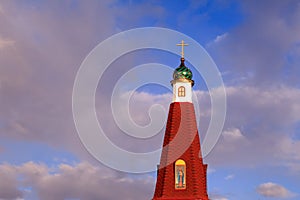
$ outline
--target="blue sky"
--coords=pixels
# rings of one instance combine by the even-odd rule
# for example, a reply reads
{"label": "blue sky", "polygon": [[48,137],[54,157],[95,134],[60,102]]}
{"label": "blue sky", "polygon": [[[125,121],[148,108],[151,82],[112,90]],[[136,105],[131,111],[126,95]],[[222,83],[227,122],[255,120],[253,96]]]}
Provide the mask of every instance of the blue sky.
{"label": "blue sky", "polygon": [[[73,120],[72,109],[72,90],[77,71],[85,58],[93,48],[112,35],[134,28],[150,27],[162,27],[180,32],[192,38],[204,47],[218,67],[223,79],[227,95],[227,113],[222,135],[213,150],[204,160],[209,165],[208,182],[209,197],[214,200],[286,199],[299,200],[300,164],[300,79],[300,0],[295,0],[258,2],[254,1],[215,0],[183,1],[78,1],[74,0],[60,1],[31,1],[23,2],[6,1],[0,2],[0,192],[0,199],[50,200],[57,199],[101,199],[105,200],[126,199],[151,199],[155,184],[155,173],[131,174],[111,169],[91,156],[79,139]],[[144,49],[123,55],[110,65],[99,82],[96,94],[96,106],[98,119],[107,135],[115,144],[127,150],[139,152],[146,152],[160,147],[164,131],[163,129],[155,136],[144,140],[128,137],[116,123],[110,107],[112,91],[120,77],[136,66],[147,63],[160,63],[175,69],[179,64],[179,56],[171,53],[152,49]],[[142,126],[152,123],[148,112],[150,107],[159,103],[165,116],[172,98],[170,91],[165,85],[142,85],[130,99],[130,116],[134,122]],[[193,88],[198,99],[200,120],[199,127],[202,140],[205,134],[210,120],[211,105],[209,93],[204,80],[197,68],[187,61],[187,65],[194,71],[195,88]],[[172,78],[172,73],[164,75],[168,83]],[[143,77],[133,76],[133,83],[136,78],[143,81]],[[112,46],[109,52],[122,46]],[[173,41],[174,46],[181,41]],[[163,40],[169,39],[158,35]]]}

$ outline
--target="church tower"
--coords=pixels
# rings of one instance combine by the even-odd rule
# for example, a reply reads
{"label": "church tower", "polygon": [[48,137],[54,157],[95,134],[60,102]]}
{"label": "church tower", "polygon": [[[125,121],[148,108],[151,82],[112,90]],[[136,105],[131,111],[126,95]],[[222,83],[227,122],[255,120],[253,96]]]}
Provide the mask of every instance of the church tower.
{"label": "church tower", "polygon": [[157,178],[156,186],[154,196],[152,200],[208,200],[207,187],[207,164],[203,164],[203,160],[202,157],[194,107],[192,101],[192,88],[194,84],[191,70],[185,66],[183,47],[187,45],[183,41],[178,45],[182,46],[181,59],[181,63],[179,67],[175,69],[171,83],[173,88],[173,99],[170,105],[167,124],[164,137],[163,148],[160,161],[160,165],[158,165]]}

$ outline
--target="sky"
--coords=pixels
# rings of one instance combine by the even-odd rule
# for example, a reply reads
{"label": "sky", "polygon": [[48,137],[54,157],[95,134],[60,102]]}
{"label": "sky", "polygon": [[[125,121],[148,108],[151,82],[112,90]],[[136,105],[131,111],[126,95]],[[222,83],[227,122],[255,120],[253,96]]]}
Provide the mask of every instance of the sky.
{"label": "sky", "polygon": [[[225,122],[218,142],[204,160],[208,165],[208,192],[211,200],[259,200],[300,199],[300,22],[300,0],[236,1],[232,0],[142,1],[112,1],[106,0],[96,1],[80,1],[76,0],[54,1],[37,0],[19,1],[0,1],[0,200],[61,200],[94,199],[109,200],[124,199],[128,200],[149,199],[153,196],[156,178],[156,172],[140,173],[131,173],[114,169],[94,158],[81,141],[74,122],[72,110],[72,92],[77,73],[85,59],[97,45],[114,35],[134,28],[153,27],[167,28],[185,34],[200,44],[210,56],[217,66],[224,83],[227,99],[227,109]],[[95,96],[96,115],[107,137],[118,147],[134,152],[147,152],[161,148],[168,108],[172,98],[171,85],[148,84],[140,85],[134,93],[128,89],[131,83],[159,77],[168,83],[172,78],[172,70],[179,66],[180,48],[178,48],[178,55],[157,49],[142,49],[122,55],[108,66],[98,83]],[[154,120],[161,128],[155,136],[141,139],[126,135],[115,119],[111,106],[114,87],[122,77],[135,67],[147,63],[160,63],[171,68],[170,74],[158,72],[155,76],[141,76],[135,74],[122,84],[124,98],[131,94],[126,115],[120,117],[127,117],[140,126],[145,127],[152,123],[151,112],[160,113],[160,120]],[[209,70],[204,66],[195,66],[187,60],[187,65],[193,71],[195,80],[194,93],[198,100],[194,105],[199,107],[196,115],[200,117],[199,128],[201,142],[208,128],[212,109],[210,95],[218,90],[210,91],[202,74],[197,71],[198,67],[205,71]],[[107,48],[107,53],[99,55],[99,60],[118,50],[126,47],[125,43],[113,45]],[[101,140],[95,142],[103,152],[108,152]],[[121,159],[116,162],[122,166],[131,160]],[[161,35],[156,35],[163,43],[169,39]],[[117,105],[121,108],[126,102],[120,98]],[[181,41],[167,41],[175,46]],[[190,47],[186,47],[186,55]],[[101,69],[101,63],[97,63]]]}

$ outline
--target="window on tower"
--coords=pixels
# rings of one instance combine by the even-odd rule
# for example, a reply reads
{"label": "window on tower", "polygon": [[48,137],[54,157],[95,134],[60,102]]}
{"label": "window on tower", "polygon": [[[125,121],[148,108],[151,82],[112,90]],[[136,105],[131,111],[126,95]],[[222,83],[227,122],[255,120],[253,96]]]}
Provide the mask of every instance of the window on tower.
{"label": "window on tower", "polygon": [[180,86],[178,89],[178,96],[181,97],[185,97],[185,87],[184,86]]}
{"label": "window on tower", "polygon": [[174,172],[175,180],[175,189],[179,190],[186,189],[186,164],[184,160],[180,159],[175,162],[175,174]]}

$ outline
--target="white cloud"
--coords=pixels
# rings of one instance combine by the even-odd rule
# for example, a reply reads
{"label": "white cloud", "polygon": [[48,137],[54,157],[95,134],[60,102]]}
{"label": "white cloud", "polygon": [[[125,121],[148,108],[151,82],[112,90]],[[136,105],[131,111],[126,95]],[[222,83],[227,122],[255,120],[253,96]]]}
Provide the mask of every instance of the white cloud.
{"label": "white cloud", "polygon": [[[227,87],[227,113],[225,127],[219,141],[211,153],[206,159],[212,168],[222,165],[250,167],[261,166],[266,164],[276,166],[281,166],[298,168],[300,159],[299,141],[293,138],[293,134],[295,133],[294,124],[300,121],[300,108],[299,104],[300,98],[300,89],[284,86],[277,88],[267,88],[259,87],[241,86],[239,87]],[[171,95],[161,95],[149,94],[142,92],[136,92],[133,97],[132,100],[134,106],[130,108],[131,117],[142,124],[149,123],[148,109],[155,104],[162,104],[165,108],[166,113],[168,110],[167,106],[170,102]],[[199,127],[202,140],[210,120],[210,96],[208,92],[204,91],[195,91],[198,97],[200,110],[200,123]],[[139,151],[144,150],[153,149],[153,147],[160,147],[161,139],[162,135],[154,140],[146,140],[147,144],[140,145],[136,142],[131,140],[124,140],[119,137],[115,141],[122,141],[120,145],[126,144],[126,148],[132,144],[131,150],[135,150]],[[107,124],[109,128],[113,122],[106,117]]]}
{"label": "white cloud", "polygon": [[287,198],[294,197],[295,195],[295,194],[291,192],[284,187],[278,184],[270,182],[269,182],[261,184],[257,188],[257,192],[261,195],[266,197],[283,198]]}
{"label": "white cloud", "polygon": [[[88,157],[75,133],[71,107],[72,101],[72,86],[76,72],[84,58],[94,46],[114,32],[115,25],[113,9],[108,8],[111,2],[107,1],[74,4],[70,2],[45,2],[37,5],[36,3],[20,4],[13,1],[1,2],[0,8],[5,11],[5,15],[0,17],[1,28],[0,33],[0,84],[1,108],[0,121],[5,125],[0,127],[0,135],[12,139],[30,140],[48,144],[55,147],[59,146],[76,154],[84,155]],[[14,48],[6,48],[13,45]],[[5,53],[1,52],[5,47]]]}
{"label": "white cloud", "polygon": [[215,193],[213,193],[209,195],[210,199],[213,200],[230,200],[228,198],[223,195],[222,195]]}
{"label": "white cloud", "polygon": [[213,200],[230,200],[228,198],[224,197],[217,197],[215,198],[211,199]]}
{"label": "white cloud", "polygon": [[218,34],[214,40],[206,44],[208,45],[205,46],[210,47],[214,45],[218,45],[218,43],[222,42],[224,40],[228,37],[228,33],[224,33],[224,34],[219,35]]}
{"label": "white cloud", "polygon": [[229,174],[231,175],[227,175],[224,179],[226,180],[230,180],[234,178],[236,176],[233,174]]}
{"label": "white cloud", "polygon": [[[32,141],[41,141],[51,145],[69,148],[73,151],[83,148],[74,141],[76,137],[70,109],[71,89],[76,70],[89,49],[112,33],[115,28],[113,13],[102,1],[100,5],[81,5],[70,13],[66,12],[63,19],[59,14],[60,9],[70,8],[63,4],[40,4],[48,9],[42,8],[33,12],[29,9],[24,9],[12,3],[7,7],[0,5],[0,14],[4,9],[6,17],[1,18],[2,31],[14,36],[13,39],[0,39],[0,49],[14,45],[18,47],[13,54],[1,56],[1,87],[1,111],[0,120],[5,122],[5,126],[1,126],[1,136]],[[286,87],[271,89],[265,89],[257,87],[228,87],[228,114],[223,136],[217,145],[215,153],[211,163],[234,165],[244,163],[245,165],[271,163],[277,160],[281,166],[288,162],[288,167],[300,169],[299,141],[292,139],[292,124],[299,121],[300,108],[299,104],[300,94],[299,89]],[[280,51],[286,52],[294,41],[299,40],[299,18],[299,7],[290,16],[291,20],[278,20],[277,16],[266,14],[257,9],[258,5],[249,1],[250,7],[252,24],[236,29],[232,32],[217,36],[214,42],[223,44],[224,50],[222,55],[233,62],[234,69],[244,71],[255,69],[262,82],[265,78],[272,77],[278,69],[283,69],[277,66],[283,57]],[[46,166],[39,165],[35,163],[28,163],[16,169],[26,176],[28,181],[34,183],[41,181],[45,184],[51,185],[66,175],[85,170],[77,166],[60,166],[54,178]],[[142,124],[148,122],[148,116],[144,108],[158,100],[145,95],[141,96],[133,112],[136,121]],[[159,19],[164,15],[164,10],[158,6],[152,8],[148,3],[147,6],[139,6],[134,9],[137,15],[127,16],[124,21],[137,22],[144,10],[148,15],[156,13]],[[203,92],[200,99],[201,111],[201,130],[205,130],[210,118],[209,93]],[[9,185],[7,190],[12,197],[21,196],[14,181],[8,181]],[[108,128],[119,133],[111,121]],[[253,13],[263,13],[259,18],[253,18]],[[269,10],[262,6],[262,10],[268,12],[273,10],[272,5]],[[101,170],[86,166],[91,172]],[[128,179],[119,178],[118,182],[123,183]],[[110,172],[104,178],[115,177]],[[40,195],[45,194],[47,188],[43,188]],[[129,8],[121,11],[121,15],[127,12]],[[106,18],[102,18],[94,13],[100,13]],[[170,102],[166,98],[158,101]],[[138,148],[145,150],[144,145]],[[15,179],[12,175],[8,180]],[[223,43],[230,40],[230,44]],[[65,178],[70,181],[70,177]],[[59,196],[59,187],[57,191]]]}
{"label": "white cloud", "polygon": [[217,43],[225,39],[228,35],[228,33],[223,33],[225,34],[219,35],[214,39],[214,42]]}
{"label": "white cloud", "polygon": [[17,174],[15,173],[15,169],[9,165],[7,164],[3,164],[1,165],[0,166],[0,199],[4,199],[13,200],[19,198],[21,198],[23,195],[21,191],[18,188]]}
{"label": "white cloud", "polygon": [[[216,165],[228,165],[253,167],[259,165],[261,166],[266,164],[276,166],[297,167],[296,165],[300,159],[299,141],[293,139],[294,130],[292,125],[300,121],[300,108],[299,104],[300,96],[300,89],[288,87],[270,88],[265,88],[245,86],[243,87],[227,87],[227,113],[225,127],[219,141],[212,152],[207,158],[207,160],[212,168],[216,168]],[[130,111],[132,118],[143,124],[149,122],[148,110],[151,105],[160,104],[166,108],[165,112],[169,111],[167,106],[170,102],[171,95],[159,95],[149,94],[142,92],[136,92],[132,100],[134,104]],[[210,96],[208,92],[204,91],[196,91],[200,105],[200,129],[201,138],[202,140],[210,120]],[[161,143],[159,137],[158,140],[147,141],[146,145],[151,149]],[[145,145],[133,145],[132,149],[137,150],[146,149]],[[128,144],[138,144],[130,140],[122,140],[122,144],[126,144],[128,149]],[[108,124],[113,123],[111,120],[106,119]],[[120,137],[115,140],[121,140]]]}
{"label": "white cloud", "polygon": [[207,173],[210,174],[215,173],[217,171],[215,169],[208,167]]}
{"label": "white cloud", "polygon": [[0,165],[0,198],[11,199],[22,198],[26,192],[28,193],[28,189],[21,190],[17,188],[31,188],[31,192],[36,194],[27,194],[28,195],[37,195],[39,199],[47,200],[75,198],[82,199],[106,199],[108,200],[123,199],[129,200],[134,198],[141,199],[149,199],[153,194],[154,182],[154,178],[146,175],[131,177],[127,175],[119,173],[110,169],[97,167],[85,162],[79,163],[75,165],[61,164],[55,169],[48,168],[46,165],[32,162],[28,162],[18,166],[5,164]]}
{"label": "white cloud", "polygon": [[[0,31],[0,49],[12,44],[16,48],[9,48],[5,54],[0,54],[0,85],[1,107],[0,121],[6,124],[0,127],[0,135],[8,138],[35,141],[66,149],[86,159],[91,159],[77,137],[72,116],[72,89],[77,70],[89,51],[100,42],[116,32],[116,26],[121,21],[122,26],[132,22],[141,20],[145,17],[153,16],[158,19],[164,12],[163,7],[140,3],[135,9],[109,1],[93,1],[88,3],[82,2],[77,3],[67,2],[62,3],[50,2],[39,4],[34,3],[30,4],[18,4],[13,1],[1,2],[0,6],[5,12],[5,17],[0,17],[0,23],[2,27]],[[139,123],[149,123],[148,115],[141,112],[135,112],[134,119]],[[115,123],[110,120],[108,129],[117,129],[116,133],[120,133],[119,129],[115,128]],[[115,69],[112,75],[113,80],[118,74]],[[110,95],[101,93],[101,97]],[[110,102],[103,106],[110,107]],[[114,85],[107,81],[106,85]],[[142,100],[139,105],[143,108]],[[132,14],[133,9],[137,15]],[[130,9],[131,15],[127,14]],[[106,113],[105,117],[110,116]]]}
{"label": "white cloud", "polygon": [[[275,88],[253,87],[247,86],[241,87],[226,87],[227,97],[227,113],[224,131],[220,140],[212,152],[208,157],[208,161],[212,164],[225,165],[233,165],[237,166],[242,165],[249,167],[266,164],[280,166],[286,166],[288,162],[290,167],[298,162],[300,157],[299,150],[299,140],[295,139],[294,135],[297,131],[294,125],[300,122],[300,103],[300,89],[283,86]],[[205,124],[209,118],[203,118],[201,127],[204,120]],[[203,108],[199,107],[202,112]]]}
{"label": "white cloud", "polygon": [[244,139],[244,137],[241,132],[238,128],[233,128],[229,129],[223,132],[222,134],[225,140],[240,140]]}

